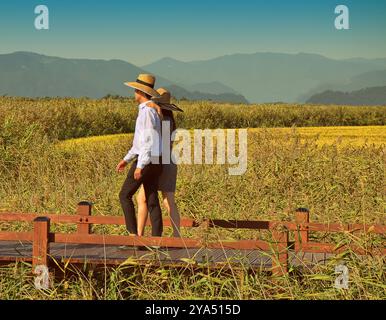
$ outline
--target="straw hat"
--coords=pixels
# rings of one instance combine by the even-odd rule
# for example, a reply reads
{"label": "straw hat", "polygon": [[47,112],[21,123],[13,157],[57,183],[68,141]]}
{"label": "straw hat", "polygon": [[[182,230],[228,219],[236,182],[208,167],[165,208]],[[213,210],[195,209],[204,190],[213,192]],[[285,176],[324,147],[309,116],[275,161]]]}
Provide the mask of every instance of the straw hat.
{"label": "straw hat", "polygon": [[183,110],[178,107],[174,104],[171,103],[171,93],[167,90],[164,88],[160,88],[156,90],[159,95],[159,97],[154,97],[153,96],[152,101],[159,105],[162,109],[173,111],[183,112]]}
{"label": "straw hat", "polygon": [[154,86],[156,80],[154,76],[149,74],[140,74],[137,79],[136,82],[126,82],[124,83],[125,85],[138,90],[147,94],[151,96],[152,97],[158,97],[161,95],[156,91],[154,90]]}

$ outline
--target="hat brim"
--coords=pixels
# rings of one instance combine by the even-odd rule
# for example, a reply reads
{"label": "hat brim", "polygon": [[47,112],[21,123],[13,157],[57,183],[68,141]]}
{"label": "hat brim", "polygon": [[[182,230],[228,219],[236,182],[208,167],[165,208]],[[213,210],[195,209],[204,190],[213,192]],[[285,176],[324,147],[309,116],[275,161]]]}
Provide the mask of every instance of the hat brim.
{"label": "hat brim", "polygon": [[173,111],[180,112],[184,112],[184,111],[174,104],[168,103],[157,103],[161,109],[163,109]]}
{"label": "hat brim", "polygon": [[124,84],[127,86],[145,93],[153,97],[159,98],[160,96],[160,94],[155,90],[147,86],[141,84],[137,82],[125,82]]}

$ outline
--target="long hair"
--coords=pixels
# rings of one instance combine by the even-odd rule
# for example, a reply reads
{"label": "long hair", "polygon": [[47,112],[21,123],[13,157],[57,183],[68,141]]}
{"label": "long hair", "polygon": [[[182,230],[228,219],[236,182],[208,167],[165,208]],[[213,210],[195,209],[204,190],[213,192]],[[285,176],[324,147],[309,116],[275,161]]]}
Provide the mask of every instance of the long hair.
{"label": "long hair", "polygon": [[175,131],[177,127],[176,124],[176,123],[173,112],[170,110],[168,110],[162,109],[162,113],[164,118],[169,118],[171,121],[171,133]]}

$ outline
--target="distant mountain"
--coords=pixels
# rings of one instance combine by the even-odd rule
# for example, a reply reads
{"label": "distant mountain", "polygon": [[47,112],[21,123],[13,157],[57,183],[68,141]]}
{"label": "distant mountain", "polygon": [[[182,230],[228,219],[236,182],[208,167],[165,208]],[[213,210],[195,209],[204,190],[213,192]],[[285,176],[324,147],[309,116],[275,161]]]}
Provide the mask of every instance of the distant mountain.
{"label": "distant mountain", "polygon": [[83,96],[98,98],[108,95],[130,96],[134,92],[122,84],[123,82],[136,79],[139,73],[150,72],[157,76],[157,87],[163,86],[174,89],[172,93],[175,97],[193,100],[209,99],[214,101],[243,103],[252,102],[271,102],[275,101],[292,102],[304,102],[315,94],[328,90],[337,91],[352,91],[367,87],[386,86],[386,59],[364,59],[360,58],[340,60],[330,59],[320,55],[303,53],[295,54],[267,53],[243,54],[235,54],[202,61],[183,62],[170,58],[165,58],[141,68],[121,60],[66,59],[25,52],[0,55],[0,95],[39,97],[44,96],[61,96],[78,97]]}
{"label": "distant mountain", "polygon": [[381,70],[373,71],[372,71],[361,74],[354,77],[350,80],[349,84],[343,87],[345,88],[343,89],[350,90],[357,90],[362,88],[371,87],[382,85],[386,86],[386,69]]}
{"label": "distant mountain", "polygon": [[382,87],[376,87],[363,89],[351,92],[347,92],[333,91],[329,90],[315,95],[310,98],[306,103],[319,104],[324,104],[347,105],[386,105],[386,86]]}
{"label": "distant mountain", "polygon": [[352,58],[348,59],[344,59],[343,61],[358,63],[363,63],[370,64],[378,68],[385,68],[386,64],[386,59],[374,59],[356,58]]}
{"label": "distant mountain", "polygon": [[386,69],[386,59],[376,59],[372,60],[359,58],[342,60],[330,59],[320,55],[303,53],[295,54],[267,53],[257,53],[253,54],[235,54],[202,61],[183,62],[170,58],[165,58],[142,67],[186,88],[190,88],[200,83],[209,83],[218,82],[232,89],[246,97],[250,102],[270,102],[275,101],[298,102],[316,92],[320,92],[321,86],[331,89],[349,83],[352,78],[364,73]]}
{"label": "distant mountain", "polygon": [[365,88],[384,86],[386,86],[386,69],[383,68],[382,70],[371,71],[360,74],[353,77],[346,83],[327,83],[314,88],[309,92],[303,96],[298,98],[302,102],[309,100],[313,96],[321,92],[328,91],[341,91],[345,92],[359,90]]}
{"label": "distant mountain", "polygon": [[199,100],[205,100],[217,102],[225,102],[245,104],[249,103],[244,96],[231,93],[224,93],[216,94],[206,93],[198,91],[191,92],[189,91],[173,85],[165,87],[172,92],[172,94],[176,99]]}
{"label": "distant mountain", "polygon": [[[84,97],[99,98],[108,95],[128,96],[133,94],[133,90],[123,85],[125,81],[135,80],[139,73],[148,73],[145,70],[127,62],[118,60],[64,59],[66,58],[53,57],[27,52],[17,52],[10,54],[4,54],[0,55],[0,95],[35,97]],[[184,92],[184,96],[189,99],[198,100],[205,96],[206,92],[190,92],[161,76],[157,76],[157,87],[161,86],[168,87],[172,86],[177,92]],[[226,96],[232,101],[245,102],[245,98],[236,94],[230,93]]]}
{"label": "distant mountain", "polygon": [[[109,94],[126,96],[133,93],[128,87],[124,86],[123,82],[136,79],[137,75],[144,72],[144,70],[124,61],[116,60],[108,60],[68,59],[53,57],[27,52],[17,52],[10,54],[0,55],[0,94],[5,94],[13,96],[26,96],[31,97],[54,96],[61,96],[78,97],[85,96],[94,98],[98,98]],[[160,77],[157,84],[164,85],[169,85],[172,83]]]}
{"label": "distant mountain", "polygon": [[214,82],[203,83],[199,83],[186,87],[190,91],[196,91],[205,92],[213,94],[222,94],[226,93],[226,94],[230,93],[238,95],[240,95],[237,91],[230,87],[225,85],[218,81],[214,81]]}

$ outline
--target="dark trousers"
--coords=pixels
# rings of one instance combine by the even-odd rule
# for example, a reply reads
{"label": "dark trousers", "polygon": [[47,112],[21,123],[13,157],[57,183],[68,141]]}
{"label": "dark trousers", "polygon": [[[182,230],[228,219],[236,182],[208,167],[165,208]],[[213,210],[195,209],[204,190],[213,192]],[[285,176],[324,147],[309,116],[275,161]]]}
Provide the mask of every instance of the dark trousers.
{"label": "dark trousers", "polygon": [[135,210],[132,198],[141,185],[143,184],[145,192],[148,209],[152,226],[152,236],[161,237],[163,229],[162,215],[159,202],[158,193],[158,178],[162,171],[162,164],[148,164],[142,171],[142,176],[140,180],[134,180],[134,174],[137,165],[137,161],[134,161],[129,171],[126,179],[121,189],[119,196],[121,205],[124,212],[125,219],[127,230],[132,234],[137,234],[137,221],[135,213]]}

